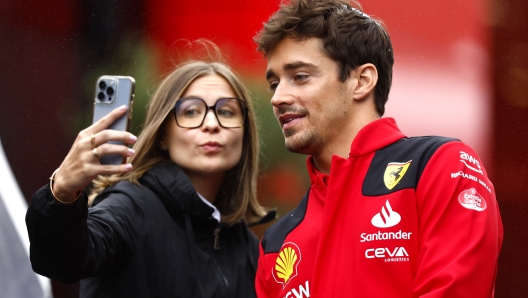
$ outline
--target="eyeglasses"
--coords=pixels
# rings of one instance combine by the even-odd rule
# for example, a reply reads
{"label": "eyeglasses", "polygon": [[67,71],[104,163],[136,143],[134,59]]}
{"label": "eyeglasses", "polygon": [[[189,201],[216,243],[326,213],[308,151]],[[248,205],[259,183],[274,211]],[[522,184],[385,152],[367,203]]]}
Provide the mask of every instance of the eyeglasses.
{"label": "eyeglasses", "polygon": [[247,108],[245,103],[242,99],[236,98],[219,98],[213,106],[208,106],[204,100],[199,98],[181,98],[176,101],[174,109],[174,113],[177,125],[183,128],[198,128],[202,125],[209,110],[213,110],[216,118],[220,126],[224,128],[238,128],[244,126],[247,113]]}

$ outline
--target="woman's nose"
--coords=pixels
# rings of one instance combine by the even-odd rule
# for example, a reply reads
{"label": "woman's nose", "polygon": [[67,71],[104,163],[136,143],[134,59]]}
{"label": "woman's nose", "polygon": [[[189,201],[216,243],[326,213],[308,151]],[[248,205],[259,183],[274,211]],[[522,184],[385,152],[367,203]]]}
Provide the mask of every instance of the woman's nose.
{"label": "woman's nose", "polygon": [[203,131],[204,130],[215,130],[219,129],[220,125],[216,116],[213,110],[208,110],[204,119],[204,121],[201,127]]}

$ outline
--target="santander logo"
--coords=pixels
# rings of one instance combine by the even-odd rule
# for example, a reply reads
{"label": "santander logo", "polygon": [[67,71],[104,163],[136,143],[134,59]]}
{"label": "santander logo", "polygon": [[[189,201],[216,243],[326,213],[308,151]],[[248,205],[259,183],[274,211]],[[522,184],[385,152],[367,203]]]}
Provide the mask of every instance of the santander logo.
{"label": "santander logo", "polygon": [[401,221],[401,217],[397,212],[393,211],[388,200],[387,199],[385,206],[382,207],[381,212],[377,214],[372,218],[371,223],[376,227],[381,228],[385,228],[392,227],[396,225]]}

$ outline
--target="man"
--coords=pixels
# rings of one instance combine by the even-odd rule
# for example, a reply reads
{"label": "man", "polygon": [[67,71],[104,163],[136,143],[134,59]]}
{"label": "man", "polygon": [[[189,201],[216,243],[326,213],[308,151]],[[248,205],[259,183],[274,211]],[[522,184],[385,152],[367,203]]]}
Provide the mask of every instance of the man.
{"label": "man", "polygon": [[498,256],[504,234],[493,187],[476,152],[459,140],[440,137],[406,137],[397,127],[394,119],[382,117],[392,81],[393,51],[389,36],[380,23],[361,11],[359,4],[335,0],[291,0],[272,16],[256,38],[259,49],[267,58],[268,66],[266,77],[274,94],[271,100],[275,114],[282,128],[288,150],[308,155],[307,164],[311,185],[308,193],[294,210],[283,217],[265,233],[262,240],[256,283],[257,297],[493,297]]}

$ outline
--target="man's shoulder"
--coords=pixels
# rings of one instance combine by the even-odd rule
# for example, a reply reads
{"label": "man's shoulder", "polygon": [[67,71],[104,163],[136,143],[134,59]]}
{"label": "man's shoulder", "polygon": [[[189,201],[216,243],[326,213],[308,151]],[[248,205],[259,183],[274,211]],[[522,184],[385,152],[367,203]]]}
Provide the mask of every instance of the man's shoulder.
{"label": "man's shoulder", "polygon": [[377,150],[370,164],[363,183],[362,190],[363,195],[368,196],[376,196],[388,194],[402,189],[411,188],[416,188],[424,170],[432,156],[444,145],[452,143],[461,143],[459,139],[437,136],[422,136],[418,137],[409,137],[403,138],[383,148]]}
{"label": "man's shoulder", "polygon": [[265,254],[270,253],[279,252],[285,240],[287,235],[292,231],[303,221],[306,214],[309,190],[305,195],[300,202],[297,207],[282,217],[265,232],[261,242],[263,250]]}
{"label": "man's shoulder", "polygon": [[399,140],[383,149],[389,149],[394,148],[411,150],[415,151],[422,150],[435,150],[439,147],[447,143],[452,142],[460,142],[460,140],[456,138],[447,137],[443,136],[437,136],[431,135],[433,136],[421,136],[407,137]]}
{"label": "man's shoulder", "polygon": [[403,138],[387,146],[376,151],[374,159],[381,160],[402,160],[409,159],[405,161],[415,160],[420,162],[424,165],[437,151],[441,147],[449,143],[461,143],[460,139],[440,136],[418,136],[416,137],[409,137]]}

